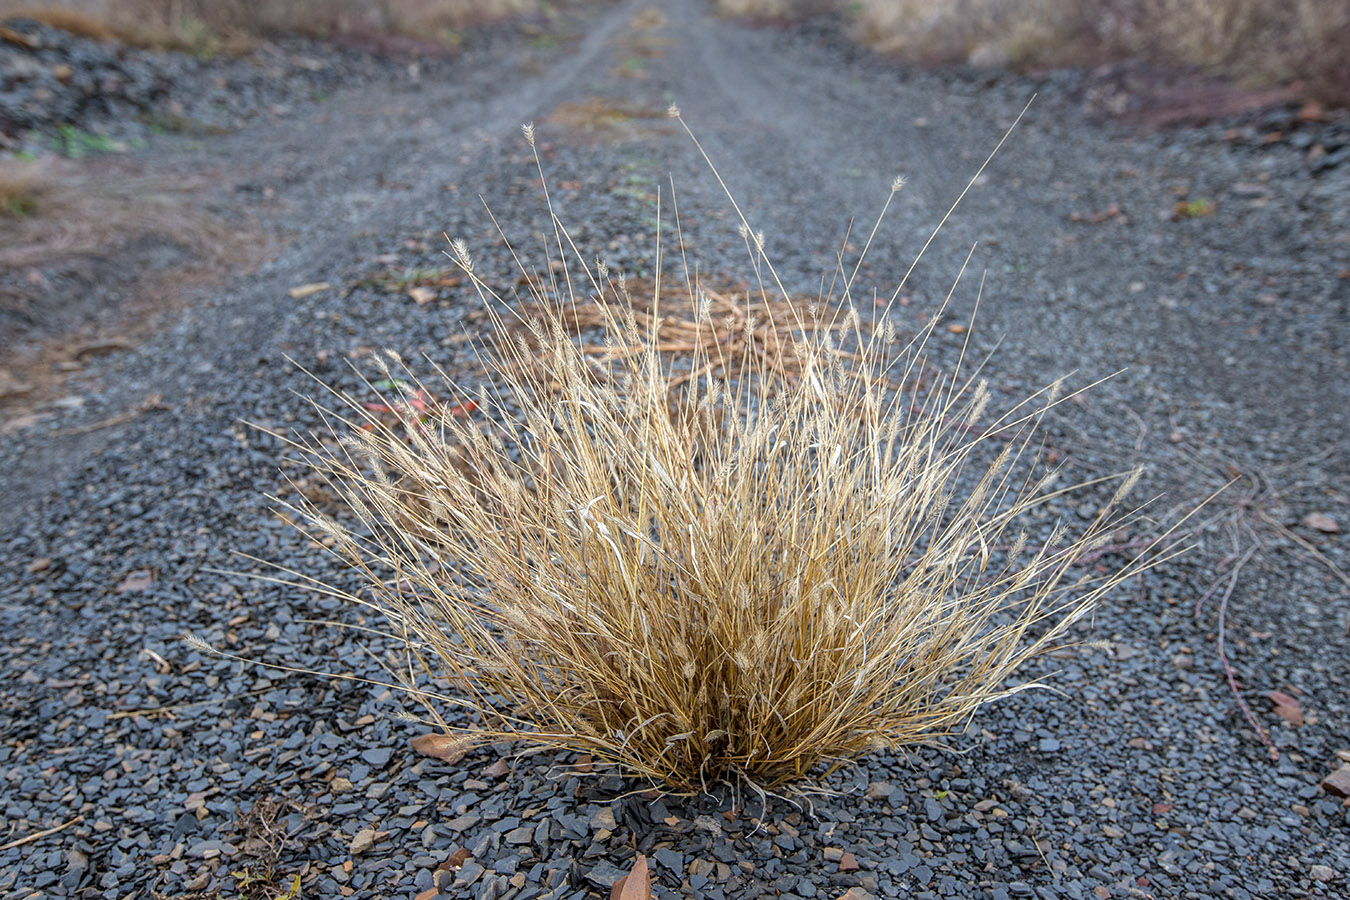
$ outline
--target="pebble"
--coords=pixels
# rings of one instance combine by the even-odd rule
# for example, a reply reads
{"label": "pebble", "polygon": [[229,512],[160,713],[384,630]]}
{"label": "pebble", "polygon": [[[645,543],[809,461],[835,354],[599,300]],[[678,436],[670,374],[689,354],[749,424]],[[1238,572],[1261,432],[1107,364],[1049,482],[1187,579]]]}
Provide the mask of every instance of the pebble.
{"label": "pebble", "polygon": [[378,842],[383,840],[389,836],[389,832],[369,828],[365,828],[358,831],[351,840],[348,851],[354,856],[363,854]]}
{"label": "pebble", "polygon": [[1350,797],[1350,764],[1341,766],[1322,780],[1322,786],[1328,793],[1341,797]]}

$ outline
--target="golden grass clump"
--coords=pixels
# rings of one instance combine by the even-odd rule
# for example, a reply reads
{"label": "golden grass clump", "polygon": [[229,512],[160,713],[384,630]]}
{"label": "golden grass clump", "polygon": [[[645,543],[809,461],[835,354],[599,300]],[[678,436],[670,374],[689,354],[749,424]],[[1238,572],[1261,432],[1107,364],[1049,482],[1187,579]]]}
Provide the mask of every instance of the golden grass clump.
{"label": "golden grass clump", "polygon": [[[328,416],[342,449],[304,440],[307,461],[345,497],[359,530],[297,500],[308,531],[363,574],[366,592],[333,591],[386,616],[389,635],[408,649],[398,682],[426,704],[443,729],[480,741],[506,739],[582,753],[675,791],[695,791],[722,779],[773,789],[878,749],[937,743],[961,731],[979,706],[1027,687],[1009,680],[1020,664],[1067,641],[1066,632],[1103,594],[1145,564],[1103,574],[1073,564],[1106,542],[1121,520],[1105,510],[1077,535],[1057,525],[1031,540],[1023,529],[1027,514],[1062,492],[1035,459],[1036,423],[1057,401],[1054,387],[994,415],[984,386],[959,370],[919,382],[926,332],[903,347],[892,327],[869,328],[852,304],[852,277],[816,308],[793,304],[748,226],[745,241],[764,284],[738,305],[775,318],[768,333],[748,314],[728,321],[686,270],[683,308],[695,312],[674,341],[663,318],[660,252],[649,300],[636,301],[606,266],[586,264],[555,216],[551,255],[560,260],[529,280],[529,306],[512,305],[477,274],[465,244],[452,241],[452,254],[488,310],[487,385],[474,388],[441,371],[445,386],[432,391],[391,354],[384,359],[398,422],[349,395]],[[454,398],[454,415],[426,415],[431,393]],[[743,350],[730,362],[729,341],[704,338],[735,325]],[[440,712],[448,704],[466,710],[469,724],[450,726]],[[792,336],[771,354],[762,344],[765,333]],[[1108,508],[1129,490],[1127,477]]]}

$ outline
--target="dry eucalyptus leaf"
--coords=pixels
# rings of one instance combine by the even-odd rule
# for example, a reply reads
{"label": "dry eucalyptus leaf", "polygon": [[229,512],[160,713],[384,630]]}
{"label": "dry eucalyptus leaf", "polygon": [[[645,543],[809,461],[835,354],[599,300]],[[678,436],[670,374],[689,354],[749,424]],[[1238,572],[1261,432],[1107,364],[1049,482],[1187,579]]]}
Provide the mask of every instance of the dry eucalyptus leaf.
{"label": "dry eucalyptus leaf", "polygon": [[629,873],[616,881],[613,886],[610,893],[610,900],[651,900],[652,894],[650,875],[645,855],[639,854],[636,858],[632,868]]}
{"label": "dry eucalyptus leaf", "polygon": [[331,286],[329,282],[315,282],[298,286],[289,290],[288,295],[293,299],[300,299],[320,292],[329,289]]}
{"label": "dry eucalyptus leaf", "polygon": [[474,741],[466,736],[441,733],[429,733],[410,739],[410,748],[416,753],[454,764],[459,761],[474,747]]}

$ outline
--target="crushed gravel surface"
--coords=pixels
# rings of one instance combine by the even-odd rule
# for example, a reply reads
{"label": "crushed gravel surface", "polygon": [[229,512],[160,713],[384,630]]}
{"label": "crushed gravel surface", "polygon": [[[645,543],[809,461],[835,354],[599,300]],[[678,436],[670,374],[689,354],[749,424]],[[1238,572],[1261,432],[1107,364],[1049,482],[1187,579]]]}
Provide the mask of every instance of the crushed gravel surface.
{"label": "crushed gravel surface", "polygon": [[[657,898],[1245,898],[1345,896],[1350,869],[1350,594],[1350,474],[1346,454],[1350,304],[1350,165],[1322,165],[1345,121],[1306,122],[1281,112],[1308,140],[1257,140],[1261,122],[1232,121],[1160,134],[1086,115],[1067,72],[1030,80],[897,70],[811,27],[752,30],[709,18],[703,4],[679,0],[652,14],[633,1],[603,8],[573,39],[499,41],[489,53],[466,52],[433,79],[378,78],[275,123],[259,121],[209,142],[163,137],[143,152],[174,172],[247,159],[223,198],[245,183],[271,188],[284,245],[254,273],[198,292],[177,323],[132,350],[94,359],[55,415],[0,437],[1,558],[0,895],[11,897],[277,896],[299,877],[304,897],[603,898],[639,851],[650,858]],[[1008,402],[1066,372],[1076,387],[1125,369],[1052,417],[1046,450],[1079,479],[1145,465],[1140,491],[1164,523],[1234,479],[1203,517],[1188,555],[1128,584],[1078,630],[1086,642],[1031,667],[1062,692],[1025,691],[982,711],[948,751],[869,756],[796,803],[725,791],[693,799],[661,797],[562,757],[486,747],[452,765],[412,754],[407,741],[423,730],[392,716],[407,703],[386,691],[332,678],[240,667],[182,644],[184,629],[228,650],[287,666],[379,678],[382,644],[330,623],[362,621],[333,600],[260,580],[263,559],[346,585],[352,577],[272,515],[267,495],[287,492],[282,443],[243,423],[306,431],[318,422],[300,398],[314,387],[286,358],[349,390],[379,347],[462,367],[473,302],[460,286],[421,304],[386,286],[410,270],[444,266],[442,232],[465,239],[488,277],[515,278],[478,194],[527,252],[547,220],[519,123],[536,121],[556,206],[581,247],[634,274],[650,263],[657,192],[673,174],[687,243],[701,270],[736,282],[750,278],[730,211],[693,147],[661,111],[677,100],[791,287],[811,296],[829,276],[849,222],[864,235],[897,173],[908,177],[858,279],[887,295],[972,173],[1036,89],[1044,91],[905,285],[896,325],[912,331],[933,315],[974,242],[979,244],[938,334],[935,358],[952,362],[982,274],[983,297],[971,337],[998,398]],[[1226,683],[1215,634],[1235,560],[1243,560],[1226,603],[1225,647],[1243,696],[1279,754],[1277,762],[1245,721]],[[1072,498],[1049,511],[1072,522],[1086,511]]]}

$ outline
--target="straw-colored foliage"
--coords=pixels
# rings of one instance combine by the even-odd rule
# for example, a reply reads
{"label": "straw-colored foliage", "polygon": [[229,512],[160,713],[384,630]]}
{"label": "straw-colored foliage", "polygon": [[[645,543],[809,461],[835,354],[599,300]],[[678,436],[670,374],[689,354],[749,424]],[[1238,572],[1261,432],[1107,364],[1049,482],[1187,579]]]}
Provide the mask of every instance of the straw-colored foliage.
{"label": "straw-colored foliage", "polygon": [[1173,67],[1193,67],[1258,85],[1303,78],[1310,89],[1342,101],[1350,95],[1350,71],[1343,48],[1350,37],[1350,7],[1341,0],[1305,0],[1277,5],[1257,0],[1108,0],[1090,5],[1064,0],[960,0],[942,5],[913,0],[863,0],[851,6],[858,37],[880,49],[923,61],[969,61],[979,64],[1007,64],[1024,67],[1091,64],[1106,58],[1136,57]]}
{"label": "straw-colored foliage", "polygon": [[[661,283],[639,303],[604,266],[588,266],[556,219],[555,263],[531,280],[529,306],[512,305],[477,275],[467,247],[454,241],[452,255],[476,288],[490,321],[484,353],[491,381],[478,389],[442,372],[435,388],[416,380],[393,354],[384,357],[401,422],[371,413],[361,398],[342,396],[329,421],[343,443],[304,442],[309,462],[343,494],[360,528],[300,503],[310,532],[363,573],[368,590],[342,594],[383,614],[409,657],[399,678],[449,731],[581,752],[679,792],[727,779],[771,789],[877,749],[936,743],[961,731],[979,706],[1025,687],[1009,679],[1021,663],[1068,640],[1066,630],[1128,572],[1074,567],[1119,525],[1106,510],[1077,535],[1045,520],[1032,539],[1022,531],[1028,515],[1059,493],[1034,454],[1036,422],[1057,401],[1051,388],[1006,411],[990,413],[987,390],[961,370],[919,381],[925,333],[905,345],[890,327],[868,328],[853,308],[849,278],[818,308],[789,302],[757,240],[746,231],[753,267],[768,284],[739,299],[731,319],[685,270],[679,335],[664,330]],[[430,395],[438,393],[457,414],[426,415]],[[656,261],[656,273],[680,270],[682,251]],[[762,352],[767,334],[782,336],[781,354]],[[731,359],[726,339],[734,327],[743,350]],[[773,320],[767,332],[754,319],[755,309]],[[465,714],[441,717],[448,704]]]}
{"label": "straw-colored foliage", "polygon": [[1350,66],[1345,49],[1350,40],[1350,5],[1342,0],[1302,0],[1276,4],[1263,0],[1059,0],[829,0],[718,0],[718,8],[729,14],[806,15],[828,6],[848,16],[855,37],[876,49],[922,63],[970,62],[982,66],[1045,67],[1095,64],[1108,59],[1139,58],[1169,67],[1197,68],[1259,87],[1302,78],[1307,89],[1339,104],[1350,100]]}

